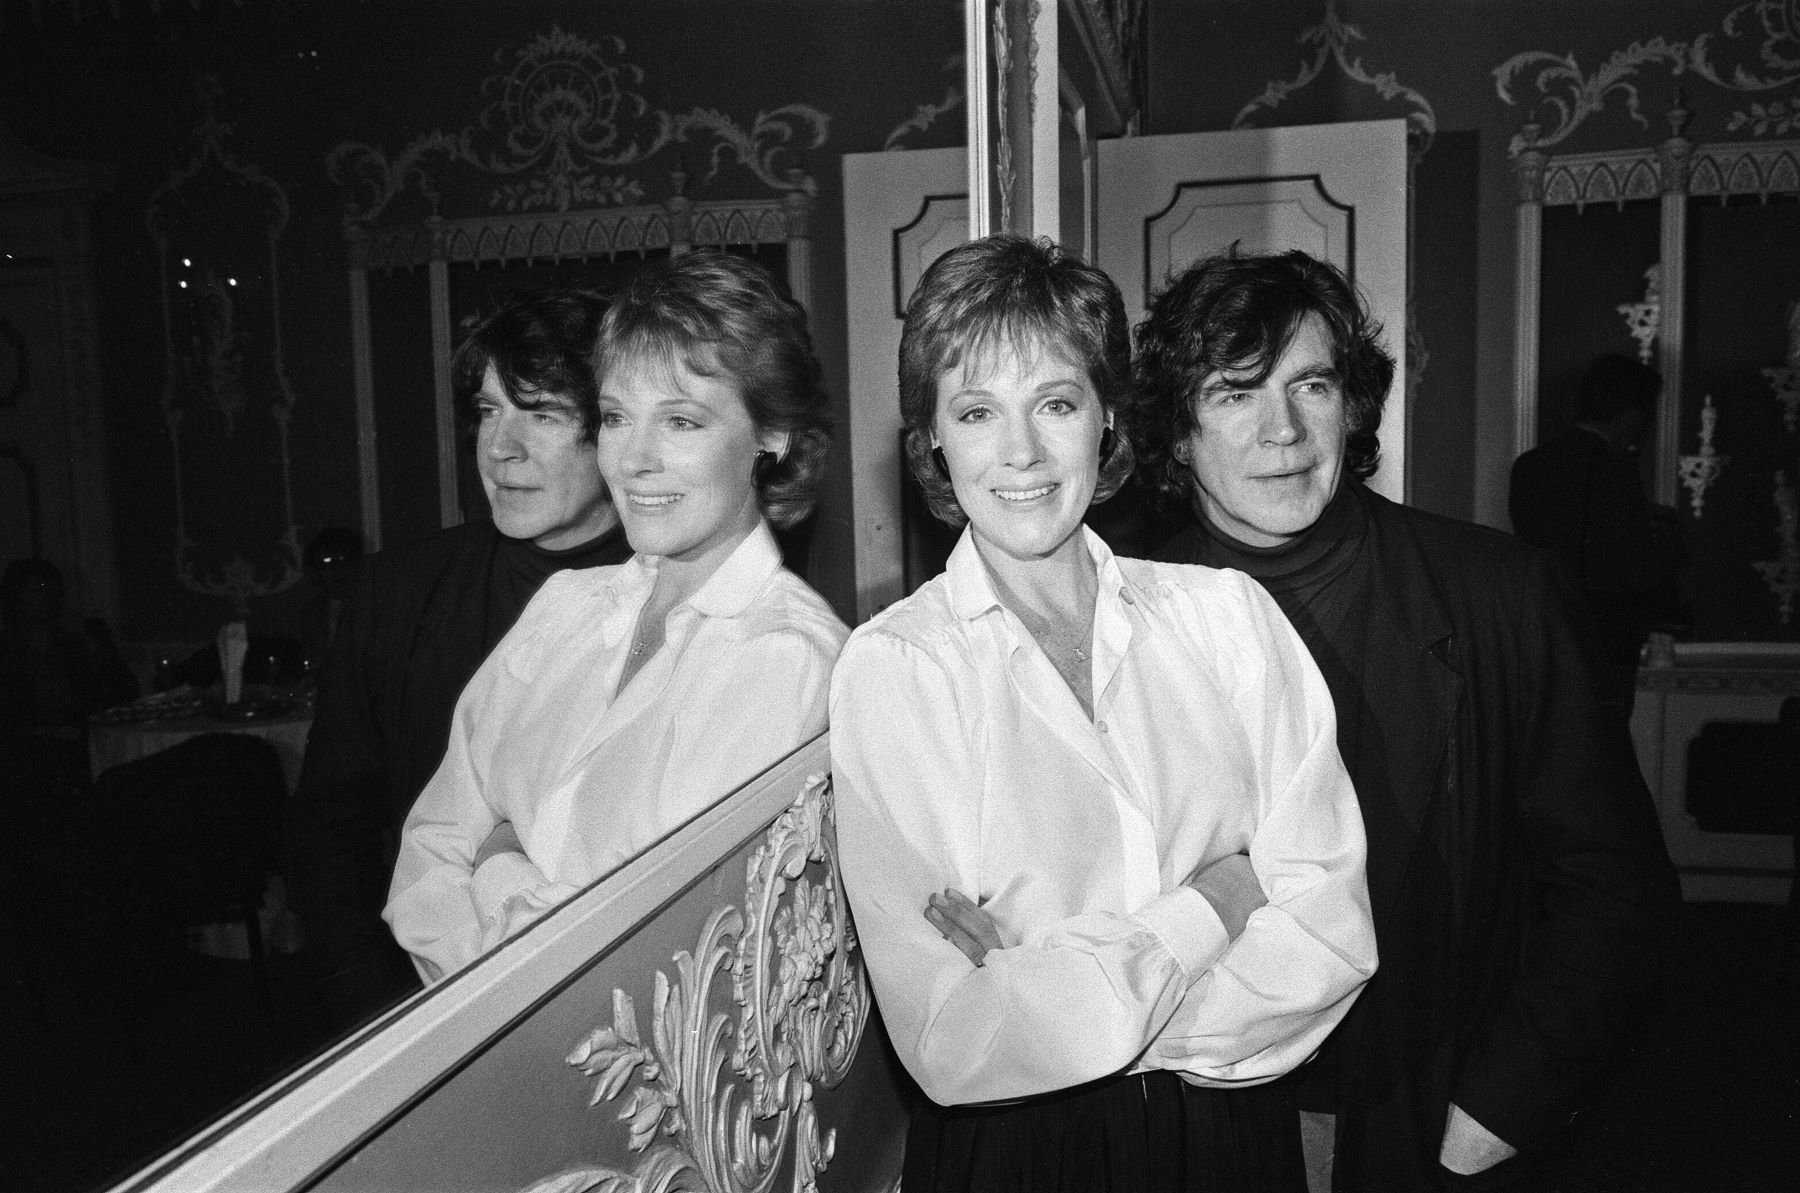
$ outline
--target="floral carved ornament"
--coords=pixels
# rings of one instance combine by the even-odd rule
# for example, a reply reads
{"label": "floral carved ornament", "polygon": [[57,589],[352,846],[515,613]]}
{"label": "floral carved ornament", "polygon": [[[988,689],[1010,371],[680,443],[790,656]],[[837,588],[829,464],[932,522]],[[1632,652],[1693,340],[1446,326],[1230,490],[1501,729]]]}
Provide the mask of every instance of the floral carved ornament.
{"label": "floral carved ornament", "polygon": [[[1724,129],[1756,136],[1781,136],[1800,128],[1800,0],[1751,0],[1730,10],[1716,28],[1684,41],[1657,36],[1616,51],[1591,74],[1584,72],[1572,53],[1563,55],[1541,50],[1521,52],[1492,70],[1499,99],[1509,105],[1517,103],[1512,90],[1524,78],[1535,86],[1540,98],[1534,102],[1551,117],[1529,143],[1540,150],[1563,141],[1592,116],[1604,110],[1610,98],[1621,100],[1633,121],[1647,128],[1637,85],[1641,69],[1664,68],[1673,76],[1690,77],[1731,93],[1766,96],[1786,90],[1791,94],[1748,101],[1729,116]],[[1516,155],[1529,144],[1523,135],[1514,137],[1510,152]]]}
{"label": "floral carved ornament", "polygon": [[624,169],[644,162],[678,144],[708,144],[703,182],[710,182],[728,162],[736,162],[772,190],[814,192],[817,184],[800,169],[794,152],[820,148],[828,138],[829,116],[815,107],[795,103],[756,113],[747,129],[722,111],[698,106],[682,114],[656,108],[637,90],[645,78],[643,69],[623,57],[626,43],[615,35],[589,39],[555,26],[515,48],[495,51],[496,64],[506,68],[482,80],[482,93],[493,97],[474,123],[454,133],[435,131],[417,138],[391,159],[380,148],[359,142],[340,143],[327,157],[331,178],[352,193],[345,220],[353,223],[373,220],[411,184],[437,209],[440,197],[435,169],[463,166],[496,180],[486,199],[491,207],[509,212],[554,211],[637,204],[644,200],[643,184]]}
{"label": "floral carved ornament", "polygon": [[[835,1150],[836,1130],[821,1131],[812,1100],[816,1086],[835,1087],[849,1072],[872,1002],[840,885],[829,777],[812,776],[791,807],[774,822],[748,862],[744,906],[720,905],[709,914],[694,950],[675,954],[675,979],[660,969],[655,975],[649,1037],[645,1036],[631,995],[615,987],[610,1021],[580,1039],[566,1061],[594,1080],[593,1106],[628,1095],[616,1117],[629,1124],[629,1149],[643,1156],[632,1172],[602,1166],[577,1169],[538,1181],[527,1193],[661,1193],[687,1189],[727,1193],[764,1193],[773,1188],[791,1148],[794,1193],[813,1193]],[[728,973],[734,1013],[713,1010],[713,994]]]}

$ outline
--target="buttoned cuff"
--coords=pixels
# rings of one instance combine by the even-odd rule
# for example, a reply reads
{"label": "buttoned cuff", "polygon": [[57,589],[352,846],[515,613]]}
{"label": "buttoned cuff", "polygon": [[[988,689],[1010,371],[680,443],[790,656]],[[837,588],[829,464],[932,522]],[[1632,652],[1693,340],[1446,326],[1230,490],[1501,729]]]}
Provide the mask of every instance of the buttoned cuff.
{"label": "buttoned cuff", "polygon": [[1152,900],[1133,915],[1155,934],[1182,968],[1189,984],[1211,968],[1230,942],[1223,923],[1209,901],[1193,888],[1183,885]]}

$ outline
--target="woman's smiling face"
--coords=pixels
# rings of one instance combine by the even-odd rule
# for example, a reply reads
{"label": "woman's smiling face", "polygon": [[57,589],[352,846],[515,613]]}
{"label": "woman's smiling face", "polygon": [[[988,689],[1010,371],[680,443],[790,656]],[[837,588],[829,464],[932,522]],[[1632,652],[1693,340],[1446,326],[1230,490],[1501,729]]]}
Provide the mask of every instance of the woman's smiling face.
{"label": "woman's smiling face", "polygon": [[759,432],[730,378],[698,374],[679,361],[628,361],[607,374],[599,395],[598,466],[610,489],[633,550],[686,563],[720,563],[757,525],[762,515],[753,478],[756,453],[779,443],[780,436]]}
{"label": "woman's smiling face", "polygon": [[1106,411],[1085,370],[1040,340],[1022,344],[1006,341],[974,351],[939,377],[933,433],[945,457],[955,495],[980,543],[1021,561],[1052,556],[1072,540],[1090,504],[1098,480],[1100,439],[1108,421]]}

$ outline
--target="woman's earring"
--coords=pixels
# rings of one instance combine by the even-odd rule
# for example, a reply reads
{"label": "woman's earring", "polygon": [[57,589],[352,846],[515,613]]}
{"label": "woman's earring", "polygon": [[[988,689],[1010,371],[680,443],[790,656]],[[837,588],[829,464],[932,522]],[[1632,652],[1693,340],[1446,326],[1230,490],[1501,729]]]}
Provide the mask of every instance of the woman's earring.
{"label": "woman's earring", "polygon": [[939,446],[934,446],[931,450],[931,455],[942,478],[947,482],[951,481],[951,476],[943,449]]}
{"label": "woman's earring", "polygon": [[754,455],[752,477],[754,485],[761,485],[769,472],[780,459],[774,453],[767,450],[759,450]]}
{"label": "woman's earring", "polygon": [[1104,427],[1099,447],[1099,462],[1103,469],[1111,458],[1115,445],[1115,434],[1111,425]]}

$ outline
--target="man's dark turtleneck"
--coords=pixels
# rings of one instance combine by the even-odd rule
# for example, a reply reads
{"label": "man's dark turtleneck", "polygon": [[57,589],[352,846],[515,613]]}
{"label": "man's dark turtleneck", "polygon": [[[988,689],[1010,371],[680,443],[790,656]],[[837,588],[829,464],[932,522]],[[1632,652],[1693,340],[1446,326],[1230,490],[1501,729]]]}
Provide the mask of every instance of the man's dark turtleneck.
{"label": "man's dark turtleneck", "polygon": [[[1250,546],[1222,532],[1196,507],[1194,524],[1174,536],[1156,556],[1160,560],[1239,570],[1255,578],[1272,595],[1298,631],[1321,668],[1340,708],[1340,744],[1351,744],[1344,723],[1344,683],[1360,687],[1368,621],[1366,606],[1370,590],[1366,544],[1368,520],[1364,488],[1358,481],[1345,480],[1317,522],[1287,542],[1273,547]],[[1344,751],[1347,765],[1352,753]]]}
{"label": "man's dark turtleneck", "polygon": [[[1378,608],[1373,598],[1372,556],[1367,547],[1369,519],[1367,490],[1355,479],[1345,479],[1318,521],[1285,544],[1264,548],[1247,545],[1223,533],[1197,509],[1195,523],[1171,538],[1157,556],[1158,560],[1236,569],[1253,577],[1272,595],[1304,641],[1327,683],[1336,712],[1339,750],[1365,811],[1388,804],[1383,734],[1418,731],[1418,727],[1383,726],[1367,692],[1367,661],[1405,647],[1390,610]],[[1303,1071],[1296,1094],[1305,1109],[1331,1110],[1338,1063],[1334,1038]]]}
{"label": "man's dark turtleneck", "polygon": [[616,564],[630,558],[631,552],[617,521],[610,528],[582,544],[558,550],[547,549],[525,539],[513,539],[497,533],[488,571],[485,615],[483,621],[483,654],[490,650],[512,626],[527,603],[549,576],[559,571]]}

